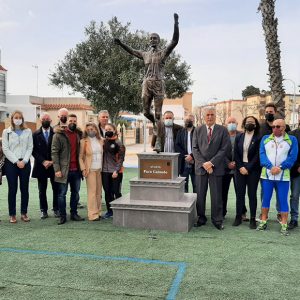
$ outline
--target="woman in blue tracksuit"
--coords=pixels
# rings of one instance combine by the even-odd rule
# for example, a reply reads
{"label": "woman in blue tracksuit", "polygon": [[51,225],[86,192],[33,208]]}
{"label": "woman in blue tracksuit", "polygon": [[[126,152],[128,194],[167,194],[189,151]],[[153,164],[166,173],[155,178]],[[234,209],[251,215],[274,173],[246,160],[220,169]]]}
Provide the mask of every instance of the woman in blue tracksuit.
{"label": "woman in blue tracksuit", "polygon": [[262,214],[261,221],[257,229],[260,230],[266,230],[267,224],[268,214],[273,191],[274,188],[277,194],[280,206],[280,211],[282,219],[281,224],[281,233],[284,235],[288,235],[287,222],[289,209],[288,202],[288,196],[290,181],[290,170],[297,158],[298,150],[298,144],[296,138],[285,133],[285,121],[282,119],[278,119],[273,122],[272,128],[273,134],[264,136],[260,144],[260,162],[262,167],[261,177],[263,193],[262,208]]}

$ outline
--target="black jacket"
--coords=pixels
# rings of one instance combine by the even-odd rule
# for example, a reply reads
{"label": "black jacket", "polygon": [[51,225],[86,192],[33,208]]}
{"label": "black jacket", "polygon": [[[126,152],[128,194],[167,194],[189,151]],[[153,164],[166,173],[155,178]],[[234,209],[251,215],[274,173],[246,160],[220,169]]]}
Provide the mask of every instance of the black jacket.
{"label": "black jacket", "polygon": [[[187,144],[188,132],[186,128],[183,128],[179,130],[176,137],[175,148],[175,152],[180,153],[179,158],[179,164],[178,169],[180,174],[184,172],[185,162],[185,155],[187,155],[189,154],[187,150]],[[193,127],[191,131],[190,138],[191,145],[191,149],[192,149],[192,145],[193,135],[195,127]],[[191,156],[193,156],[193,155],[191,152]]]}
{"label": "black jacket", "polygon": [[[159,122],[158,125],[158,133],[161,137],[162,152],[164,152],[165,136],[165,126],[163,122]],[[175,148],[175,143],[177,135],[180,129],[183,127],[177,124],[173,123],[173,132],[174,150]],[[155,135],[153,135],[151,143],[151,146],[154,147],[155,145],[157,136]]]}
{"label": "black jacket", "polygon": [[289,132],[288,134],[296,137],[298,142],[298,154],[297,159],[295,163],[291,169],[290,173],[291,175],[291,177],[298,177],[300,174],[297,170],[300,166],[300,129],[296,129],[294,130]]}
{"label": "black jacket", "polygon": [[54,177],[54,171],[53,166],[52,166],[47,169],[42,165],[43,161],[48,160],[52,160],[51,155],[51,146],[54,133],[52,127],[50,127],[50,131],[48,139],[48,145],[47,143],[44,136],[43,131],[41,126],[40,128],[33,133],[33,150],[32,154],[35,159],[33,168],[32,177],[35,178],[50,177]]}
{"label": "black jacket", "polygon": [[245,135],[245,133],[241,133],[236,136],[234,150],[234,156],[236,164],[236,169],[238,170],[242,167],[246,167],[246,169],[250,172],[256,170],[260,170],[259,150],[260,144],[260,139],[258,135],[253,135],[252,139],[249,146],[248,153],[248,160],[247,167],[246,165],[243,161],[243,147]]}

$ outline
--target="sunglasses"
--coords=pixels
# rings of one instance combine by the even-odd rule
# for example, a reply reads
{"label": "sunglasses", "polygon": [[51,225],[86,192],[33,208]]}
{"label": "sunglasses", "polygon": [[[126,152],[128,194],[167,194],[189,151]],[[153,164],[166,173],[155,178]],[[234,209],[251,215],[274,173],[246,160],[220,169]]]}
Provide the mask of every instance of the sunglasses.
{"label": "sunglasses", "polygon": [[275,125],[271,126],[272,129],[277,128],[275,129],[279,129],[283,126],[278,125]]}

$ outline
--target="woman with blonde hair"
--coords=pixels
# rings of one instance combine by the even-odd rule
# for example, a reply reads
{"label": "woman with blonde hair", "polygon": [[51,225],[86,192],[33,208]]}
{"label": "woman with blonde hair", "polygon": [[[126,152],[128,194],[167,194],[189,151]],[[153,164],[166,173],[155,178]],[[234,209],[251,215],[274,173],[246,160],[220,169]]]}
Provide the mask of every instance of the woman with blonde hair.
{"label": "woman with blonde hair", "polygon": [[33,142],[31,129],[25,127],[23,112],[16,110],[11,114],[11,126],[3,131],[2,138],[2,142],[3,152],[5,156],[5,160],[4,169],[8,184],[8,199],[10,223],[17,223],[16,214],[16,197],[18,186],[18,177],[20,182],[21,200],[21,220],[28,223],[31,219],[27,216],[27,212],[29,197],[29,181],[31,169],[30,159],[33,148]]}
{"label": "woman with blonde hair", "polygon": [[100,135],[97,125],[94,123],[87,123],[83,134],[83,138],[80,142],[80,153],[79,158],[80,168],[84,177],[86,178],[87,191],[88,195],[88,219],[91,221],[99,221],[101,217],[101,204],[102,182],[101,173],[102,169],[103,153],[103,142]]}

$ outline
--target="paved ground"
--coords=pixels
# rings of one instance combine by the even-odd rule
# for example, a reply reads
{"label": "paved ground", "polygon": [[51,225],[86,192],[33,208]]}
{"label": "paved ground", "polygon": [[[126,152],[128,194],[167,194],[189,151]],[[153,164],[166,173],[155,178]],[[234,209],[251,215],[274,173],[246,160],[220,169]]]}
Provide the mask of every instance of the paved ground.
{"label": "paved ground", "polygon": [[[133,168],[137,168],[138,166],[138,158],[136,154],[142,152],[144,152],[144,144],[136,144],[134,145],[126,146],[126,152],[124,164],[125,167]],[[153,151],[149,143],[146,146],[146,152],[151,152]]]}

